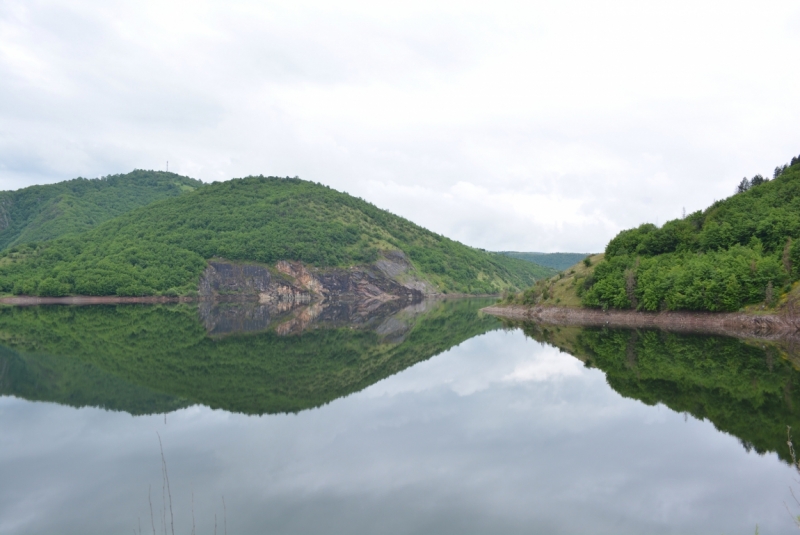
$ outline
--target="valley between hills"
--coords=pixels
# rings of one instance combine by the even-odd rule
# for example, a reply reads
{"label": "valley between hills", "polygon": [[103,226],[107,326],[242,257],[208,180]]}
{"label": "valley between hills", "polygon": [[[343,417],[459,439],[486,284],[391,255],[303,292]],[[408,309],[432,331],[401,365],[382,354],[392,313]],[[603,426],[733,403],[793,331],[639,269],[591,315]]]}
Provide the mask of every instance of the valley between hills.
{"label": "valley between hills", "polygon": [[0,299],[9,303],[197,300],[249,299],[282,307],[319,302],[353,302],[367,310],[391,301],[411,303],[433,296],[503,296],[490,313],[542,321],[655,325],[711,326],[726,319],[728,327],[770,332],[797,331],[796,311],[800,303],[800,158],[776,168],[772,178],[743,179],[732,196],[658,227],[649,223],[617,234],[602,254],[495,252],[470,247],[428,230],[365,201],[320,184],[293,178],[255,176],[208,184],[174,174],[141,170],[94,180],[80,179],[0,194]]}

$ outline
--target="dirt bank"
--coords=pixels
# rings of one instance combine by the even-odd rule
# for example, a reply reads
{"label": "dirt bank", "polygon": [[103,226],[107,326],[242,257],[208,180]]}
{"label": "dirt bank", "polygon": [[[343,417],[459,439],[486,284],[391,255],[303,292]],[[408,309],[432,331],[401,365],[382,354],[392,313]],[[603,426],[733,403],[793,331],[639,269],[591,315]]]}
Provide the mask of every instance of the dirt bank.
{"label": "dirt bank", "polygon": [[485,313],[509,319],[564,326],[601,326],[627,328],[657,328],[670,331],[683,332],[693,332],[765,339],[773,339],[800,336],[800,317],[784,315],[756,315],[740,313],[662,312],[655,313],[615,310],[604,311],[596,309],[538,306],[531,307],[495,305],[482,309]]}

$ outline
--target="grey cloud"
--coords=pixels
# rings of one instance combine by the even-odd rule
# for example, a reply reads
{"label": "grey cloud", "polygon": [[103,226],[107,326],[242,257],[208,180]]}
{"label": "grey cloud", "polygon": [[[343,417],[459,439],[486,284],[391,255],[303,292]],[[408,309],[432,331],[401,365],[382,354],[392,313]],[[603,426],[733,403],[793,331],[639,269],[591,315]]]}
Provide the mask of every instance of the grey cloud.
{"label": "grey cloud", "polygon": [[[681,4],[660,12],[577,2],[567,5],[495,6],[413,3],[389,9],[341,4],[239,2],[222,6],[213,3],[15,2],[0,7],[0,189],[163,166],[210,182],[250,174],[297,175],[342,189],[470,245],[493,249],[597,251],[618,230],[648,221],[660,223],[729,195],[742,175],[767,174],[799,152],[800,106],[792,96],[800,86],[800,76],[791,68],[791,27],[772,22],[797,17],[798,9],[790,2],[775,2],[757,11],[699,10]],[[470,189],[487,192],[483,201],[464,197]]]}

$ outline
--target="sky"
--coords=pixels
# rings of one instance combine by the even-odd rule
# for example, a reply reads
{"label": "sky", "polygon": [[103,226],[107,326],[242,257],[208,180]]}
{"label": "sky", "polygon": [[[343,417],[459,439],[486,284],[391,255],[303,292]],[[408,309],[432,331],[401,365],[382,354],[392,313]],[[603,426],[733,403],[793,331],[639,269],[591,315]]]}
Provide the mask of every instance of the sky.
{"label": "sky", "polygon": [[403,2],[87,1],[0,0],[0,191],[84,176],[90,178],[142,169],[165,169],[210,182],[251,175],[299,176],[356,195],[441,234],[489,250],[597,252],[619,231],[646,222],[660,224],[730,195],[743,176],[766,175],[800,153],[800,4],[795,1],[728,2],[698,1]]}

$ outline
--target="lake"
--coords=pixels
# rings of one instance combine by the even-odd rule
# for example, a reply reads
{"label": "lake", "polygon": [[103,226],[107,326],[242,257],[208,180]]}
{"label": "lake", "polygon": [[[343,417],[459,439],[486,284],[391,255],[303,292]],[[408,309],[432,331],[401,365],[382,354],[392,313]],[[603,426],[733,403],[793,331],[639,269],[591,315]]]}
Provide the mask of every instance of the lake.
{"label": "lake", "polygon": [[582,329],[506,323],[478,312],[492,299],[427,301],[399,309],[385,306],[367,313],[342,306],[277,310],[254,303],[12,307],[0,308],[0,534],[113,534],[117,533],[280,534],[537,534],[747,533],[776,534],[797,532],[792,516],[800,514],[800,479],[786,433],[800,433],[800,360],[793,344],[643,330]]}

